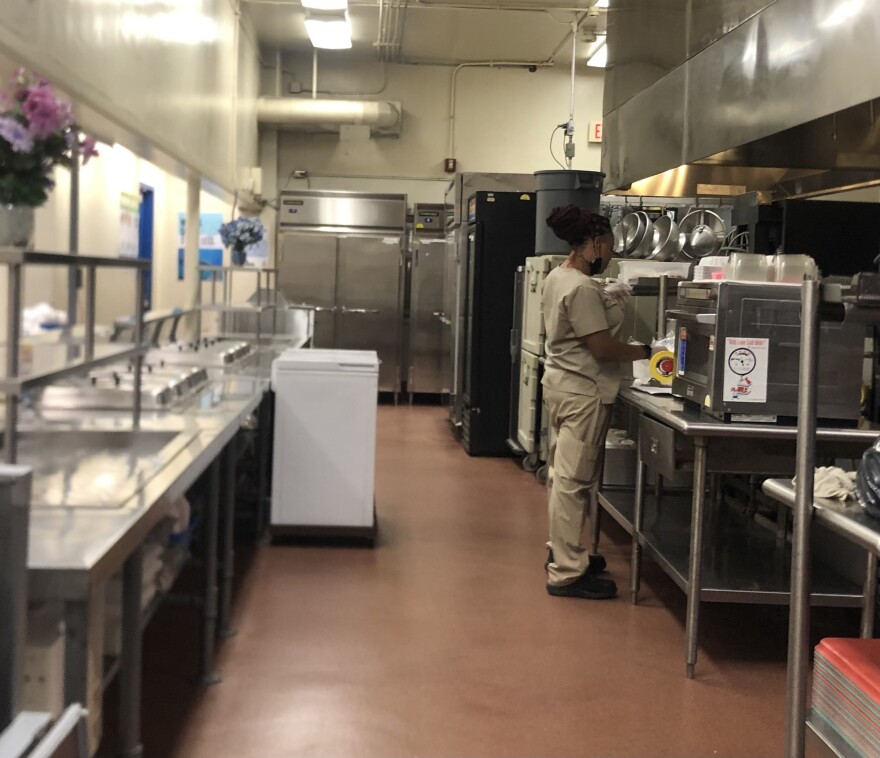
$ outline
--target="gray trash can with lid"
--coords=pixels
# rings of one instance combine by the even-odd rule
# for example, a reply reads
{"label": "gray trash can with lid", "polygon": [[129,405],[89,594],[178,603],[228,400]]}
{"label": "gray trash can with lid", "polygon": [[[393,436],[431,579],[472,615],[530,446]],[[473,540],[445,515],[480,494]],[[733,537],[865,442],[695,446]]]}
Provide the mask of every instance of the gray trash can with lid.
{"label": "gray trash can with lid", "polygon": [[602,172],[563,170],[535,171],[537,193],[536,214],[536,234],[535,251],[537,255],[552,254],[567,254],[571,248],[565,241],[558,239],[546,224],[546,219],[555,207],[560,207],[572,204],[593,212],[600,212],[600,200],[605,176]]}

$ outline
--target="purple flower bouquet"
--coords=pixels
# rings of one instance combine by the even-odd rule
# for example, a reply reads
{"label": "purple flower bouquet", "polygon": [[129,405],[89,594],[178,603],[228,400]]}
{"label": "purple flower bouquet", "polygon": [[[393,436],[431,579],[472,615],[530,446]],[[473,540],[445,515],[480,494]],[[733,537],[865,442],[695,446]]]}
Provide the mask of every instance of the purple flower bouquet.
{"label": "purple flower bouquet", "polygon": [[59,99],[48,82],[18,69],[6,90],[0,90],[0,205],[36,207],[45,202],[54,184],[51,175],[55,165],[70,167],[77,155],[81,155],[84,163],[97,154],[94,138],[84,135],[75,122],[71,104]]}

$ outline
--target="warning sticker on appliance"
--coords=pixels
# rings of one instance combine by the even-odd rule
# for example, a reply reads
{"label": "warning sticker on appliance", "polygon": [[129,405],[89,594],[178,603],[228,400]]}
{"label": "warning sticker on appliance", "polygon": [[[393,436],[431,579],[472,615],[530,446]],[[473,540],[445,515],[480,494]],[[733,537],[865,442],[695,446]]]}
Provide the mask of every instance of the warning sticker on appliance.
{"label": "warning sticker on appliance", "polygon": [[725,338],[724,390],[723,402],[762,403],[767,401],[767,383],[769,356],[769,340],[753,338]]}

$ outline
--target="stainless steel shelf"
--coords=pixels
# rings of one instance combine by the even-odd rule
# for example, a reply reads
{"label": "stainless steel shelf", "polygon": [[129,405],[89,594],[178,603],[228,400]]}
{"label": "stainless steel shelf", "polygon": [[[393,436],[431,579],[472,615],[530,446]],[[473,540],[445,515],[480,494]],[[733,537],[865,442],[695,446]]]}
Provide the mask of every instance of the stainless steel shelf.
{"label": "stainless steel shelf", "polygon": [[212,303],[201,306],[203,311],[226,312],[259,313],[267,312],[273,309],[275,306],[267,305],[256,306],[246,305],[225,305],[216,303]]}
{"label": "stainless steel shelf", "polygon": [[820,758],[861,758],[861,754],[850,746],[843,738],[838,735],[830,736],[819,730],[814,720],[815,716],[811,716],[811,719],[806,722],[807,734],[810,738],[811,745],[814,754]]}
{"label": "stainless steel shelf", "polygon": [[[774,534],[726,506],[720,506],[706,527],[702,564],[702,585],[700,600],[710,602],[748,603],[782,605],[789,604],[791,549],[788,543],[778,543]],[[691,494],[666,494],[658,510],[653,495],[646,490],[644,527],[639,541],[643,548],[684,593],[688,591],[688,573],[691,527]],[[837,574],[819,562],[814,562],[812,604],[817,606],[862,607],[862,588]],[[632,489],[600,492],[599,504],[625,529],[632,535],[636,498]]]}
{"label": "stainless steel shelf", "polygon": [[110,267],[138,269],[148,269],[151,265],[151,261],[147,260],[62,253],[50,252],[26,251],[19,248],[0,247],[0,264],[10,265],[17,264],[71,266],[79,267],[83,266]]}
{"label": "stainless steel shelf", "polygon": [[[606,489],[598,493],[598,500],[601,508],[611,515],[615,522],[631,536],[634,530],[634,494],[632,490],[612,490]],[[619,504],[615,495],[621,495]]]}
{"label": "stainless steel shelf", "polygon": [[[857,502],[840,503],[834,500],[816,499],[813,503],[814,518],[853,543],[875,554],[880,554],[880,520],[869,516]],[[764,481],[763,490],[769,497],[790,507],[794,507],[795,499],[795,489],[790,480],[780,479]]]}
{"label": "stainless steel shelf", "polygon": [[112,344],[108,346],[95,346],[95,352],[104,354],[88,359],[82,359],[67,363],[59,367],[31,374],[14,377],[0,377],[0,392],[15,393],[52,383],[60,379],[70,376],[85,373],[94,368],[109,364],[133,359],[144,354],[149,350],[149,346],[139,347],[126,346],[121,348]]}
{"label": "stainless steel shelf", "polygon": [[239,266],[216,266],[204,264],[199,266],[199,270],[205,272],[235,272],[268,273],[273,274],[278,272],[278,268]]}
{"label": "stainless steel shelf", "polygon": [[296,348],[303,346],[300,341],[292,340],[290,335],[286,334],[282,335],[277,335],[267,334],[258,336],[255,332],[224,332],[203,335],[210,339],[216,339],[226,341],[257,341],[268,344],[275,343],[284,344]]}
{"label": "stainless steel shelf", "polygon": [[[146,326],[178,317],[182,317],[199,312],[197,308],[188,308],[184,309],[176,308],[175,309],[157,310],[151,311],[145,314],[143,324]],[[136,322],[136,318],[132,315],[118,317],[114,321],[114,325],[125,327],[133,327]]]}

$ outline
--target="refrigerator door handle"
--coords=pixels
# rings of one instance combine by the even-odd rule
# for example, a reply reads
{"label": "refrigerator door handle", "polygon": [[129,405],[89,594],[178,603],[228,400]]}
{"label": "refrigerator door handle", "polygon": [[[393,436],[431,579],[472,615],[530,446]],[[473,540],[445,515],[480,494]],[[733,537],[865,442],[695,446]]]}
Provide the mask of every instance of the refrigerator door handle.
{"label": "refrigerator door handle", "polygon": [[343,313],[364,314],[376,314],[380,313],[380,309],[353,308],[349,308],[345,306],[341,306],[339,310]]}

